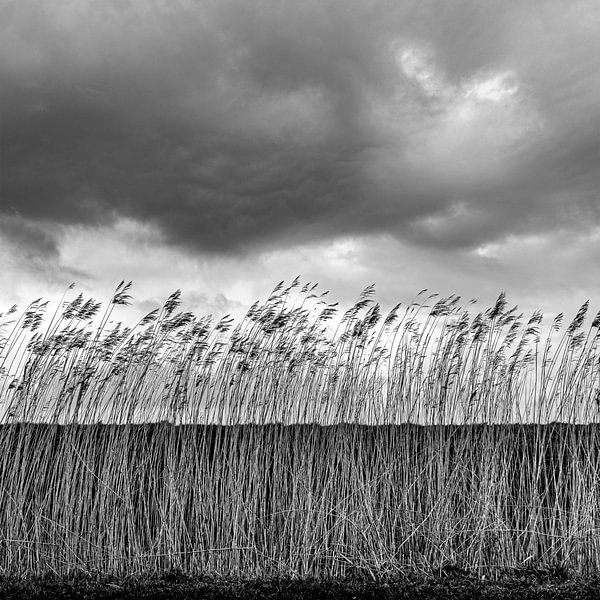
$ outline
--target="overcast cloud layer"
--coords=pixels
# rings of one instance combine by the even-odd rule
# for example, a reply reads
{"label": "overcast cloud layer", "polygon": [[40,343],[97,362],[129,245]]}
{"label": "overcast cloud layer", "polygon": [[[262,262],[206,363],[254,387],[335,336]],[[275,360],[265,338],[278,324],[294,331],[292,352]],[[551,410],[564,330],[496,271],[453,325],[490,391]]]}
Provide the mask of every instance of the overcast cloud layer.
{"label": "overcast cloud layer", "polygon": [[301,274],[322,279],[343,294],[355,295],[362,284],[376,281],[387,295],[404,294],[411,285],[468,294],[506,290],[529,301],[600,296],[600,274],[595,264],[600,255],[600,5],[596,2],[462,2],[351,2],[104,1],[96,2],[14,0],[0,4],[1,157],[0,238],[7,301],[29,276],[24,293],[43,282],[49,290],[75,278],[92,289],[131,274],[142,286],[144,299],[160,296],[167,284],[190,290],[200,308],[236,306],[275,282]]}

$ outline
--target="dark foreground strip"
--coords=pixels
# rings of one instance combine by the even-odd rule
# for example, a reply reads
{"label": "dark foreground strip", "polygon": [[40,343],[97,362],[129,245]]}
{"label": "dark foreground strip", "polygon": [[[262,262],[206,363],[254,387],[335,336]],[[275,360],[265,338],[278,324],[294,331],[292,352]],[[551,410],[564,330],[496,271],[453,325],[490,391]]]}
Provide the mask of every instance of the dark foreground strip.
{"label": "dark foreground strip", "polygon": [[438,600],[445,599],[468,600],[474,599],[497,600],[600,600],[600,578],[574,578],[564,581],[551,578],[546,580],[538,578],[513,578],[494,581],[481,581],[471,577],[431,578],[411,578],[390,582],[370,582],[359,580],[335,580],[329,581],[297,580],[244,581],[225,579],[192,579],[180,576],[170,576],[153,579],[122,579],[80,578],[63,580],[43,578],[22,579],[0,578],[0,597],[4,600],[38,599],[51,600],[57,599],[168,600],[190,600],[194,599],[231,600],[305,600],[320,599],[343,600]]}

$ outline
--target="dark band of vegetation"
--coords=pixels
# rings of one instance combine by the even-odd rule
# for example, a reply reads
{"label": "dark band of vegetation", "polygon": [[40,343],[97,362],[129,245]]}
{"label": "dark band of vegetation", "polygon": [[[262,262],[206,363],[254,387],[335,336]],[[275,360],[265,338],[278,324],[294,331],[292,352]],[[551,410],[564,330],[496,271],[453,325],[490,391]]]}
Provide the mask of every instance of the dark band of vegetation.
{"label": "dark band of vegetation", "polygon": [[526,319],[501,296],[491,308],[473,315],[456,296],[441,299],[421,293],[416,302],[382,315],[369,287],[343,316],[310,285],[278,286],[263,305],[254,305],[236,328],[228,317],[216,322],[178,311],[179,291],[132,330],[110,323],[114,307],[129,303],[129,284],[121,284],[103,315],[97,302],[79,296],[46,315],[47,305],[37,300],[20,315],[12,308],[2,319],[0,395],[3,424],[0,429],[0,572],[15,574],[84,572],[147,573],[178,569],[185,573],[265,577],[395,576],[407,572],[432,572],[448,564],[490,576],[506,568],[563,566],[583,574],[600,569],[600,426],[596,425],[599,396],[599,316],[584,330],[587,302],[564,329],[561,315],[545,327],[539,312]]}

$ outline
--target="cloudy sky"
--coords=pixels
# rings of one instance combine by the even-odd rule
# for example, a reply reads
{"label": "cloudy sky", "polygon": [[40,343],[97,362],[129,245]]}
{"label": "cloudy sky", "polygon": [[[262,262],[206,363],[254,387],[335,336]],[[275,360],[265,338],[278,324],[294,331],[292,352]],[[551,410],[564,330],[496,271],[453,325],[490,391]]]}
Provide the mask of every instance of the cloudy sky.
{"label": "cloudy sky", "polygon": [[54,0],[4,0],[0,5],[0,306],[59,295],[70,282],[102,300],[120,279],[133,279],[137,310],[147,309],[181,287],[187,307],[202,313],[239,313],[281,280],[299,276],[319,283],[341,302],[351,301],[364,286],[375,282],[383,304],[409,299],[422,288],[492,301],[502,289],[522,307],[575,311],[585,298],[600,305],[600,4],[595,1],[354,1]]}

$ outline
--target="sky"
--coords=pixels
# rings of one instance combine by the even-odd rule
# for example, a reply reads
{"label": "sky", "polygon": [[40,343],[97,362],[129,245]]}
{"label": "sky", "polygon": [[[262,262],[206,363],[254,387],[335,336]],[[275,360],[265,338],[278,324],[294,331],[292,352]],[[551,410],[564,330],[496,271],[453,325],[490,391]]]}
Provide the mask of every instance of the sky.
{"label": "sky", "polygon": [[600,3],[593,1],[345,1],[63,0],[0,0],[0,310],[38,298],[59,298],[70,283],[98,299],[107,299],[120,279],[133,280],[134,311],[148,312],[177,288],[183,291],[184,307],[200,314],[242,314],[254,300],[265,297],[280,280],[314,281],[343,304],[352,301],[366,285],[376,283],[377,297],[384,305],[409,300],[422,289],[492,302],[501,291],[526,310],[575,312],[584,299],[600,309]]}

